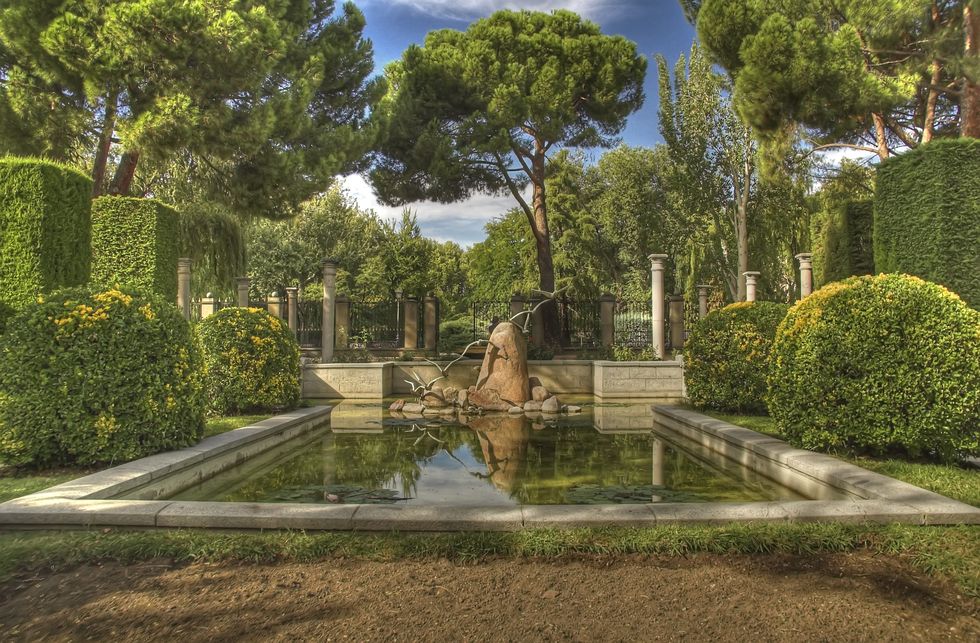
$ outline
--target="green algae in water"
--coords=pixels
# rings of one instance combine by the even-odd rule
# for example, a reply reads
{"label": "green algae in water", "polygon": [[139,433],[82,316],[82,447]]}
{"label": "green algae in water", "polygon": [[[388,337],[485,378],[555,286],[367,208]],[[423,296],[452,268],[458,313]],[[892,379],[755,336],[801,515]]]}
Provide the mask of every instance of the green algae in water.
{"label": "green algae in water", "polygon": [[653,502],[751,501],[801,498],[796,494],[739,466],[703,460],[659,434],[635,430],[616,433],[603,418],[623,424],[623,412],[641,417],[644,407],[587,408],[583,414],[546,419],[498,414],[455,418],[404,418],[381,416],[376,406],[362,408],[378,421],[348,423],[357,405],[347,405],[343,423],[338,413],[335,430],[322,430],[255,458],[177,495],[175,499],[233,501],[341,504],[408,504],[494,506],[552,504],[643,504]]}

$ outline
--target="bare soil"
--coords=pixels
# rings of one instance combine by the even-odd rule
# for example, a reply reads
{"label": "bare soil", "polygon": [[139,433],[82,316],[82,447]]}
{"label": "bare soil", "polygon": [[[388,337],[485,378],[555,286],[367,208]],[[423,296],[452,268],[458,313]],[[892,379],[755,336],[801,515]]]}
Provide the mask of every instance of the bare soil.
{"label": "bare soil", "polygon": [[473,565],[458,565],[443,561],[374,562],[334,559],[306,564],[249,565],[233,563],[180,565],[157,561],[136,565],[84,566],[68,573],[25,575],[0,587],[0,641],[76,640],[154,641],[257,640],[457,640],[502,641],[565,640],[635,641],[640,640],[783,641],[980,640],[979,603],[958,595],[953,587],[915,573],[897,559],[863,553],[810,557],[770,556],[696,556],[691,558],[609,557],[563,559],[554,561],[499,559]]}

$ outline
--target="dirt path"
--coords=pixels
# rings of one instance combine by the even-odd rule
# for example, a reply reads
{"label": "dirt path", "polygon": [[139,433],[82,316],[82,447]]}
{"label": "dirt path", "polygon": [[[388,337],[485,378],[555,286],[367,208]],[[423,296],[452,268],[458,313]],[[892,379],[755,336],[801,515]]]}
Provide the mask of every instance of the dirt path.
{"label": "dirt path", "polygon": [[21,578],[0,588],[0,640],[118,640],[123,641],[284,640],[457,640],[502,641],[559,640],[709,640],[713,641],[980,640],[977,604],[957,596],[952,588],[915,575],[895,559],[860,554],[806,558],[698,556],[690,559],[631,557],[544,561],[497,560],[463,567],[443,561],[385,563],[338,560],[269,566],[225,564],[172,567],[166,561],[130,566],[84,567],[68,573]]}

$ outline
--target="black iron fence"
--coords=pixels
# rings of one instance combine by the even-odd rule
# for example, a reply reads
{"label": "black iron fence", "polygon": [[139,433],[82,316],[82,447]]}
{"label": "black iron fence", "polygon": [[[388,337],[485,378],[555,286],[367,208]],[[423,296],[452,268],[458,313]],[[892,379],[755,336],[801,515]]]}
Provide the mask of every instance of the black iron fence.
{"label": "black iron fence", "polygon": [[[472,341],[489,339],[493,326],[502,321],[510,320],[511,314],[510,301],[478,301],[472,303]],[[522,323],[523,319],[517,320]]]}
{"label": "black iron fence", "polygon": [[322,332],[323,310],[321,300],[299,300],[297,304],[297,325],[296,334],[298,343],[304,347],[320,347],[322,342]]}
{"label": "black iron fence", "polygon": [[638,349],[652,345],[652,317],[651,304],[649,300],[642,301],[617,301],[614,310],[614,326],[613,341],[615,345]]}
{"label": "black iron fence", "polygon": [[363,300],[350,302],[350,328],[349,343],[351,347],[359,348],[392,349],[404,346],[404,326],[402,302],[393,300]]}
{"label": "black iron fence", "polygon": [[599,302],[594,300],[573,300],[563,299],[558,302],[558,315],[562,346],[566,348],[587,349],[598,348],[601,344],[601,316]]}

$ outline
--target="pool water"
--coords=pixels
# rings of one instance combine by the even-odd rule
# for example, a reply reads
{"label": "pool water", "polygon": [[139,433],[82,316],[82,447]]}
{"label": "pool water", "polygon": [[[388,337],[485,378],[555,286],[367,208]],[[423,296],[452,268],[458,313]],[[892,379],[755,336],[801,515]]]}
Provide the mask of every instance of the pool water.
{"label": "pool water", "polygon": [[582,413],[549,418],[500,415],[410,418],[388,413],[382,405],[342,402],[333,410],[329,425],[240,464],[176,495],[174,499],[193,500],[308,503],[399,503],[421,505],[513,506],[523,504],[596,504],[717,501],[732,502],[803,498],[794,492],[725,459],[708,453],[668,430],[654,427],[649,404],[585,405]]}

